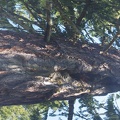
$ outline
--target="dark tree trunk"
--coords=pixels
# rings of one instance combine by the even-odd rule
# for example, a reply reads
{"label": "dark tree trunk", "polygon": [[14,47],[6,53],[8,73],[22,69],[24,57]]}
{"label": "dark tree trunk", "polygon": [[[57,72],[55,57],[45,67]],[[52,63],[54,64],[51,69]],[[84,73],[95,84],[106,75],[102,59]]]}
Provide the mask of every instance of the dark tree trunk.
{"label": "dark tree trunk", "polygon": [[74,104],[75,100],[74,99],[72,100],[73,99],[69,100],[69,109],[68,116],[68,120],[73,120],[74,108]]}
{"label": "dark tree trunk", "polygon": [[51,14],[52,8],[52,2],[50,1],[46,1],[46,12],[47,22],[46,20],[47,23],[45,32],[44,39],[46,42],[50,42],[50,39],[52,31],[52,27],[53,23],[52,18],[52,12]]}
{"label": "dark tree trunk", "polygon": [[53,41],[48,45],[44,42],[43,38],[38,38],[32,35],[25,33],[15,33],[6,31],[4,32],[1,31],[0,34],[0,105],[3,106],[3,105],[28,104],[37,103],[50,100],[62,100],[66,99],[71,100],[71,99],[81,97],[81,95],[88,94],[95,96],[96,95],[104,95],[112,92],[116,92],[120,90],[120,51],[116,50],[117,49],[112,48],[105,54],[100,54],[101,47],[97,44],[82,45],[80,42],[74,45],[72,43],[64,41],[64,39],[57,39],[57,42]]}
{"label": "dark tree trunk", "polygon": [[77,20],[76,25],[80,26],[83,18],[86,16],[86,12],[87,12],[89,5],[90,7],[91,0],[86,0],[85,6],[84,7],[80,15]]}

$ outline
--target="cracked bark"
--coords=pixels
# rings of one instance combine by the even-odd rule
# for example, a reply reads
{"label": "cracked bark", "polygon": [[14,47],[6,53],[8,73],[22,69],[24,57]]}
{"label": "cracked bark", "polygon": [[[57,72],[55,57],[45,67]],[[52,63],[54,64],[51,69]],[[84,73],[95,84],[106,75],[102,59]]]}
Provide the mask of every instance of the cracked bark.
{"label": "cracked bark", "polygon": [[[1,106],[6,105],[30,104],[37,103],[45,101],[58,100],[70,100],[74,98],[78,98],[85,94],[94,95],[92,96],[99,95],[105,95],[112,92],[116,92],[120,90],[120,73],[119,75],[120,69],[120,51],[113,48],[109,50],[108,54],[99,54],[102,48],[97,44],[82,45],[81,43],[74,45],[69,42],[57,38],[59,45],[54,41],[48,45],[44,41],[42,38],[36,39],[34,36],[28,43],[28,39],[32,37],[28,34],[24,34],[22,35],[15,33],[8,32],[7,35],[3,31],[0,34],[0,42],[1,44],[0,53],[0,104]],[[39,40],[40,44],[37,44]]]}

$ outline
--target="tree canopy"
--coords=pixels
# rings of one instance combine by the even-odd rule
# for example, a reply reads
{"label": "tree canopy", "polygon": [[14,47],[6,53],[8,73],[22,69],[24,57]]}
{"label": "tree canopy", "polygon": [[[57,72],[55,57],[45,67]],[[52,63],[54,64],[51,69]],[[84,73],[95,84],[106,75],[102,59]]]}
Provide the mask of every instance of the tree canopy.
{"label": "tree canopy", "polygon": [[[74,38],[74,42],[78,41],[79,40],[84,43],[85,42],[97,42],[92,38],[96,36],[100,43],[105,44],[109,44],[108,47],[110,47],[112,43],[113,44],[119,46],[120,39],[119,38],[120,30],[119,25],[120,27],[120,4],[119,0],[100,0],[102,1],[96,0],[71,0],[67,1],[61,0],[34,0],[36,1],[28,0],[14,0],[10,1],[4,0],[6,1],[2,1],[0,7],[1,11],[0,13],[2,17],[0,19],[0,27],[6,29],[22,31],[24,31],[32,33],[37,33],[41,35],[48,36],[50,36],[45,39],[50,39],[49,37],[51,36],[63,36],[69,39]],[[49,32],[50,35],[46,34],[46,31]],[[15,24],[11,24],[12,21]],[[50,25],[50,29],[48,28]]]}
{"label": "tree canopy", "polygon": [[[81,119],[86,120],[105,120],[103,119],[110,120],[119,120],[120,118],[120,110],[119,103],[117,103],[117,101],[120,97],[120,95],[116,94],[117,95],[112,94],[107,97],[106,101],[102,102],[99,102],[98,99],[94,98],[91,96],[85,96],[75,101],[74,100],[75,104],[72,110],[73,112],[72,114],[68,112],[70,112],[70,102],[64,101],[45,102],[43,103],[31,105],[26,105],[12,106],[8,106],[0,107],[0,119],[3,120],[41,120],[41,119],[44,120],[58,119],[63,120],[61,119],[68,120],[77,120]],[[70,119],[69,115],[70,116],[75,116]]]}

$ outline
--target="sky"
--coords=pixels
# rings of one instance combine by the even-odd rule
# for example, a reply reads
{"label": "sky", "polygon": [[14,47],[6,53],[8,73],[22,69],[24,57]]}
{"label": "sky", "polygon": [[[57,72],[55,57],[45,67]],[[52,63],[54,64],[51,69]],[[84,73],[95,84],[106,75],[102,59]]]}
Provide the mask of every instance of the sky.
{"label": "sky", "polygon": [[[105,96],[95,96],[94,98],[98,101],[100,102],[98,103],[105,103],[109,95],[110,96],[112,94],[114,94],[116,96],[118,93],[120,96],[120,92],[115,92],[117,93],[112,93]],[[53,117],[49,116],[47,120],[54,120],[52,119],[57,120],[67,120],[67,117],[62,117],[58,115],[59,116]],[[74,112],[76,113],[81,110],[79,110],[80,103],[77,101],[80,99],[77,99],[74,106]],[[101,110],[100,108],[97,112],[100,114],[102,115],[100,115],[102,119],[105,119],[105,115],[104,114],[105,110],[101,108]],[[114,102],[117,108],[118,106],[119,110],[120,112],[120,110],[120,98],[115,101],[117,102]],[[49,108],[49,115],[52,111],[51,108],[50,110]],[[74,117],[73,120],[75,120],[75,118],[78,118],[78,120],[81,120],[77,117]],[[56,114],[59,114],[59,111],[56,111]],[[60,112],[64,112],[66,111],[62,111]],[[59,119],[60,118],[62,119]]]}

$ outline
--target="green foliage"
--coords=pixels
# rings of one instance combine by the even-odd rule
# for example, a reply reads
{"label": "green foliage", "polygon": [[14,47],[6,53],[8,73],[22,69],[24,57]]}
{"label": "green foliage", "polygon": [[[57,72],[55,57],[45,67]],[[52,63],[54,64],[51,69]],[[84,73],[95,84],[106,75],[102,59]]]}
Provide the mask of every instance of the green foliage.
{"label": "green foliage", "polygon": [[[83,119],[84,118],[86,118],[87,116],[88,120],[90,119],[91,120],[91,119],[96,120],[102,120],[98,112],[97,111],[98,107],[96,106],[99,106],[99,102],[91,96],[87,95],[88,96],[85,96],[81,99],[79,101],[81,104],[81,106],[79,107],[82,112]],[[86,110],[83,110],[84,109]]]}
{"label": "green foliage", "polygon": [[48,116],[48,112],[50,108],[52,112],[51,111],[51,116],[57,116],[54,113],[58,110],[60,111],[61,110],[65,107],[67,106],[67,102],[65,101],[55,101],[53,102],[47,102],[39,104],[29,105],[12,106],[5,106],[0,108],[0,120],[46,120]]}
{"label": "green foliage", "polygon": [[[119,120],[120,118],[120,114],[116,111],[119,111],[120,112],[115,106],[114,103],[115,99],[114,101],[115,96],[113,95],[109,96],[109,97],[107,101],[107,103],[106,110],[107,108],[106,114],[106,118],[107,116],[106,120]],[[118,96],[118,95],[117,94],[117,96]]]}
{"label": "green foliage", "polygon": [[8,107],[1,107],[0,110],[0,120],[31,120],[29,118],[29,114],[25,109],[24,107],[20,106],[12,106]]}
{"label": "green foliage", "polygon": [[[67,118],[68,116],[68,111],[69,107],[68,106],[68,102],[66,101],[55,101],[53,102],[47,102],[38,104],[14,106],[9,106],[1,107],[0,110],[0,120],[48,120],[46,119],[50,116],[54,118],[54,117],[59,116],[62,120],[62,117]],[[104,103],[99,103],[96,99],[91,96],[87,95],[83,96],[78,100],[80,104],[77,103],[77,106],[75,104],[75,107],[80,107],[79,108],[76,112],[76,108],[75,109],[74,114],[74,118],[76,118],[76,120],[80,119],[87,120],[103,120],[102,115],[106,116],[103,118],[106,120],[119,120],[120,118],[120,112],[119,107],[116,103],[116,100],[120,99],[119,94],[115,94],[117,95],[112,95],[108,96],[107,101]],[[101,115],[100,112],[99,112],[101,108],[105,111],[103,113],[103,110]]]}
{"label": "green foliage", "polygon": [[[93,41],[95,40],[91,39],[91,36],[99,38],[100,42],[104,39],[101,39],[102,37],[107,35],[108,40],[107,38],[108,43],[109,43],[116,33],[120,31],[120,30],[117,29],[120,24],[120,4],[119,0],[114,0],[116,1],[110,0],[78,0],[71,0],[67,1],[63,0],[51,0],[52,3],[53,1],[53,6],[51,11],[53,22],[54,23],[52,27],[52,35],[61,36],[59,35],[63,35],[66,37],[75,39],[74,40],[74,41],[78,39],[81,40],[87,40],[89,43],[90,41],[95,42]],[[11,27],[9,22],[5,22],[9,19],[15,23],[16,24],[18,24],[18,30],[23,30],[34,33],[39,33],[43,35],[45,34],[46,24],[47,20],[46,13],[47,8],[46,5],[47,0],[14,0],[10,1],[2,1],[0,5],[0,10],[1,8],[0,15],[3,17],[1,18],[3,22],[4,23],[0,22],[0,26],[4,28],[10,29],[10,27],[13,31],[14,25]],[[64,32],[60,29],[60,25],[64,26],[65,27],[65,31]],[[39,27],[37,30],[33,28],[33,24]],[[116,44],[116,46],[120,44],[118,39],[117,37]],[[118,24],[116,24],[117,19],[118,20]]]}
{"label": "green foliage", "polygon": [[67,106],[67,102],[65,101],[56,101],[52,102],[47,102],[39,104],[31,105],[25,105],[24,107],[28,112],[30,116],[30,120],[35,120],[33,119],[37,120],[41,120],[39,119],[46,120],[47,116],[48,118],[48,112],[50,108],[51,110],[50,116],[54,117],[55,116],[56,116],[55,112],[58,110],[59,111],[63,110],[63,108]]}

